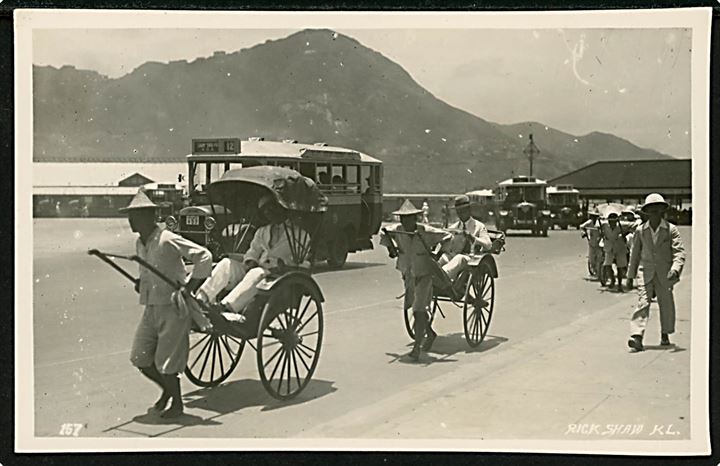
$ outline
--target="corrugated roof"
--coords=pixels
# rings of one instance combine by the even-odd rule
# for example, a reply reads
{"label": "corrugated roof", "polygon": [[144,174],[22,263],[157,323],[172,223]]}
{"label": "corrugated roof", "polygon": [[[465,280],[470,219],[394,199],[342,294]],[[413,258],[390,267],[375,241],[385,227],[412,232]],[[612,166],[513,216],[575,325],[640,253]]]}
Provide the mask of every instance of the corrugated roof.
{"label": "corrugated roof", "polygon": [[669,188],[690,189],[692,180],[691,171],[691,159],[657,159],[653,160],[615,161],[600,161],[551,180],[552,184],[571,184],[581,191],[585,189],[638,189]]}
{"label": "corrugated roof", "polygon": [[136,173],[140,174],[156,182],[165,183],[176,183],[178,174],[182,174],[187,178],[187,163],[42,163],[33,163],[33,186],[117,186],[118,182]]}

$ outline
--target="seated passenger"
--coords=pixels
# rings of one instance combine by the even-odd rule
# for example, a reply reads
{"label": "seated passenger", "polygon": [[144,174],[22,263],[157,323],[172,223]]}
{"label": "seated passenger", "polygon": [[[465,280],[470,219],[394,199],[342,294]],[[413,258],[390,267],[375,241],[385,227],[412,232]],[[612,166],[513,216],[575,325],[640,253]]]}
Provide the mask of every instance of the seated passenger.
{"label": "seated passenger", "polygon": [[[467,266],[469,258],[467,254],[477,247],[482,251],[489,251],[492,247],[492,241],[484,224],[470,216],[470,202],[468,196],[462,195],[455,198],[454,205],[459,220],[448,227],[455,230],[453,237],[443,248],[444,252],[438,262],[452,280],[456,279]],[[470,243],[470,249],[467,248],[468,239]]]}
{"label": "seated passenger", "polygon": [[318,174],[319,184],[323,185],[327,185],[330,184],[330,178],[329,173],[325,172],[321,172]]}
{"label": "seated passenger", "polygon": [[[270,223],[257,229],[247,252],[237,258],[224,258],[215,266],[210,277],[198,288],[197,298],[207,303],[214,302],[219,294],[223,289],[230,290],[228,294],[219,303],[232,312],[242,312],[257,293],[256,285],[268,274],[270,270],[284,264],[293,264],[294,260],[289,241],[285,231],[285,227],[296,230],[300,227],[293,224],[287,217],[285,210],[280,206],[272,195],[268,195],[260,199],[258,206],[262,214]],[[308,240],[308,233],[300,229],[300,244]]]}

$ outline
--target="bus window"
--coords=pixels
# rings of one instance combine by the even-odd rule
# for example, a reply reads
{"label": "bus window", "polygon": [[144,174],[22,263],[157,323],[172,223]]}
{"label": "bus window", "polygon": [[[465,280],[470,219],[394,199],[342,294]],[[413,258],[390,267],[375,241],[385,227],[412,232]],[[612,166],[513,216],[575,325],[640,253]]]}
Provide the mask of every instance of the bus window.
{"label": "bus window", "polygon": [[299,164],[299,172],[304,176],[316,181],[316,171],[315,164],[311,163],[303,162]]}
{"label": "bus window", "polygon": [[367,165],[360,166],[360,176],[361,190],[362,194],[371,192],[370,188],[371,176],[371,167]]}
{"label": "bus window", "polygon": [[373,166],[372,169],[372,174],[373,172],[371,187],[372,185],[372,191],[375,192],[381,192],[381,167],[379,166]]}
{"label": "bus window", "polygon": [[341,190],[345,184],[345,171],[343,166],[334,165],[331,172],[332,174],[331,181],[334,189]]}
{"label": "bus window", "polygon": [[298,169],[297,162],[282,162],[278,161],[276,166],[292,169],[297,171]]}
{"label": "bus window", "polygon": [[346,168],[346,176],[347,190],[350,192],[356,193],[360,192],[359,167],[352,165],[348,165]]}
{"label": "bus window", "polygon": [[330,185],[330,166],[326,164],[317,164],[317,179],[319,185]]}

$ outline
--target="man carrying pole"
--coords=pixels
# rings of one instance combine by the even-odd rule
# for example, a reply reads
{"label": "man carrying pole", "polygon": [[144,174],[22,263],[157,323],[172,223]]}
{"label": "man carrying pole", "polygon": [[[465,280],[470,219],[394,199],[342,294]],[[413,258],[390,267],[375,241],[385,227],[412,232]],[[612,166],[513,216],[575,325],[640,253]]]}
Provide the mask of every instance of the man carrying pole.
{"label": "man carrying pole", "polygon": [[[177,417],[183,412],[179,375],[186,366],[189,348],[190,314],[181,311],[173,298],[174,287],[141,265],[139,278],[136,282],[136,289],[140,296],[140,303],[146,306],[136,331],[130,356],[131,362],[148,378],[157,384],[162,390],[161,396],[152,408],[162,412],[161,416],[166,418]],[[136,243],[136,255],[174,282],[186,283],[185,288],[193,293],[211,272],[212,256],[208,250],[176,234],[161,228],[156,224],[156,210],[158,206],[151,201],[144,192],[140,191],[125,208],[119,210],[127,214],[132,231],[140,235]],[[191,278],[187,281],[183,257],[194,264]],[[172,403],[166,410],[167,402]]]}
{"label": "man carrying pole", "polygon": [[407,199],[398,211],[392,213],[400,218],[400,224],[393,225],[384,230],[381,235],[380,244],[388,248],[390,257],[397,258],[396,268],[401,272],[403,278],[405,290],[404,311],[412,307],[414,318],[413,330],[415,335],[414,344],[409,356],[414,362],[419,360],[422,349],[429,349],[423,346],[423,341],[427,332],[428,336],[429,347],[434,339],[434,333],[430,328],[429,322],[430,306],[432,301],[433,283],[433,275],[438,268],[430,251],[439,243],[450,239],[451,235],[442,230],[417,223],[417,216],[422,213],[422,209],[418,209]]}

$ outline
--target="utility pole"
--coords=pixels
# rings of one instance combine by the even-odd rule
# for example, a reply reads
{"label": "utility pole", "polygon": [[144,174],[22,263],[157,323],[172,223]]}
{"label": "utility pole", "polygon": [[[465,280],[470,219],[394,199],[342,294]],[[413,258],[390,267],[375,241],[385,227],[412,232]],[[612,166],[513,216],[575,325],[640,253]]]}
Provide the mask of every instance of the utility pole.
{"label": "utility pole", "polygon": [[532,132],[529,136],[529,142],[523,152],[529,159],[530,171],[529,175],[532,176],[533,174],[533,158],[539,155],[540,151],[533,141],[533,136]]}

